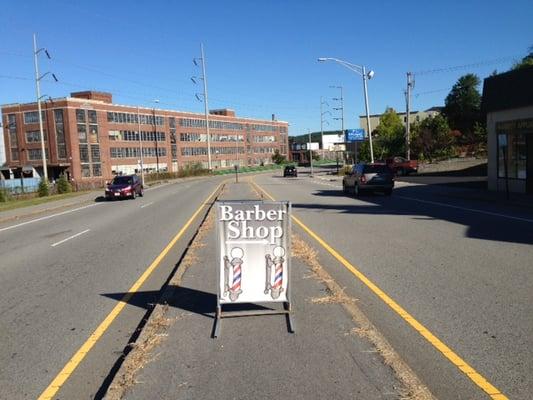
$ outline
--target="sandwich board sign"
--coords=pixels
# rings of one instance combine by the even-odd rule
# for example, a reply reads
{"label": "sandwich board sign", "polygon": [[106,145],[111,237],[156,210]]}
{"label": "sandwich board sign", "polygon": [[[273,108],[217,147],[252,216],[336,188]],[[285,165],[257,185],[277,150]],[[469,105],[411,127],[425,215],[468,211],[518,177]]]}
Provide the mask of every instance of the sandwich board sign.
{"label": "sandwich board sign", "polygon": [[[214,337],[218,336],[220,329],[220,319],[225,317],[272,314],[286,314],[289,321],[289,329],[293,331],[290,316],[290,234],[291,228],[290,217],[291,207],[288,201],[217,201],[215,205],[217,222],[217,261],[218,265],[217,302]],[[280,303],[284,306],[283,310],[269,309],[262,309],[242,311],[223,311],[223,306],[241,303],[257,304],[262,303]]]}

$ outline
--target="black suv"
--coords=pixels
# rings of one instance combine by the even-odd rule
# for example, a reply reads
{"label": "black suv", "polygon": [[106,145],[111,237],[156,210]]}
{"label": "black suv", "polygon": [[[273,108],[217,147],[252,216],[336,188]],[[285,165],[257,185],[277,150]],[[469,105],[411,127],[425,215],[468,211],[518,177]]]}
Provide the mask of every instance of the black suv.
{"label": "black suv", "polygon": [[124,198],[130,198],[135,199],[138,194],[141,198],[144,194],[144,189],[142,183],[140,179],[137,175],[124,175],[122,176],[116,176],[112,182],[108,183],[105,192],[105,197],[109,200],[117,198],[117,199]]}
{"label": "black suv", "polygon": [[360,164],[353,166],[352,170],[343,177],[343,191],[346,193],[353,192],[357,196],[364,191],[379,191],[384,192],[385,195],[391,195],[394,184],[394,173],[387,165],[375,163],[373,164]]}
{"label": "black suv", "polygon": [[287,165],[289,166],[285,166],[283,174],[284,177],[291,176],[297,177],[297,170],[295,166],[293,165]]}

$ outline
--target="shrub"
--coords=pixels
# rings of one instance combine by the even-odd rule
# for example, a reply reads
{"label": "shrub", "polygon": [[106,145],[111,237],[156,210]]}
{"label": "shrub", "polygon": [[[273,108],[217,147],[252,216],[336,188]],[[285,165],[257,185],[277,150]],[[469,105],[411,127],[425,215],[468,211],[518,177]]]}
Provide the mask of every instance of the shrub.
{"label": "shrub", "polygon": [[71,185],[64,174],[62,174],[57,181],[57,191],[59,194],[68,193],[72,191],[72,187]]}
{"label": "shrub", "polygon": [[40,197],[44,197],[49,196],[50,193],[49,188],[48,182],[43,178],[40,182],[38,188],[38,196]]}
{"label": "shrub", "polygon": [[4,189],[0,188],[0,202],[6,202],[8,201],[10,196],[9,195],[8,191]]}

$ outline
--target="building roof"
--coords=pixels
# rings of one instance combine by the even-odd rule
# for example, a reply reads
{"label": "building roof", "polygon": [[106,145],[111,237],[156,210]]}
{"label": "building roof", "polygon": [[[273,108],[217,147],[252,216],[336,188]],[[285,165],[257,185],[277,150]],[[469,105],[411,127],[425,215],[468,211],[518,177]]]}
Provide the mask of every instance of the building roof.
{"label": "building roof", "polygon": [[489,77],[484,80],[482,100],[482,109],[484,113],[508,109],[519,108],[533,105],[533,70],[533,66],[515,70]]}
{"label": "building roof", "polygon": [[[97,91],[72,92],[70,96],[57,98],[51,98],[52,102],[67,101],[88,104],[104,104],[107,106],[137,109],[137,106],[112,103],[112,94],[107,92]],[[234,109],[225,108],[220,109],[213,109],[209,110],[210,116],[215,118],[230,117],[234,118],[237,120],[243,120],[252,122],[256,122],[276,124],[289,124],[289,121],[279,120],[272,120],[264,118],[236,117]],[[184,114],[183,116],[199,117],[204,115],[204,113],[167,109],[139,106],[139,110],[146,112],[151,112],[154,110],[157,112],[170,112]],[[36,100],[32,102],[22,103],[0,104],[0,111],[4,108],[8,108],[37,104]]]}
{"label": "building roof", "polygon": [[[442,112],[443,106],[434,106],[432,107],[422,111],[415,110],[411,110],[409,114],[414,115],[420,112]],[[371,114],[370,117],[380,117],[384,114],[382,113],[378,114]],[[397,115],[402,116],[406,114],[405,112],[399,112],[395,111]],[[360,115],[359,118],[366,118],[366,114],[364,115]]]}

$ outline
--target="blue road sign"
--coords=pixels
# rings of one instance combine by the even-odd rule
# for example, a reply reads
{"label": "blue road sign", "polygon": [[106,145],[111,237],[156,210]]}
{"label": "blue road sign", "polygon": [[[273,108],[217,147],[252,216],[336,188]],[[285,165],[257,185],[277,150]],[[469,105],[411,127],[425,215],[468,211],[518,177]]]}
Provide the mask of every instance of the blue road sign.
{"label": "blue road sign", "polygon": [[365,141],[366,137],[366,133],[364,129],[349,129],[345,130],[345,140],[347,143],[351,143],[356,142]]}

